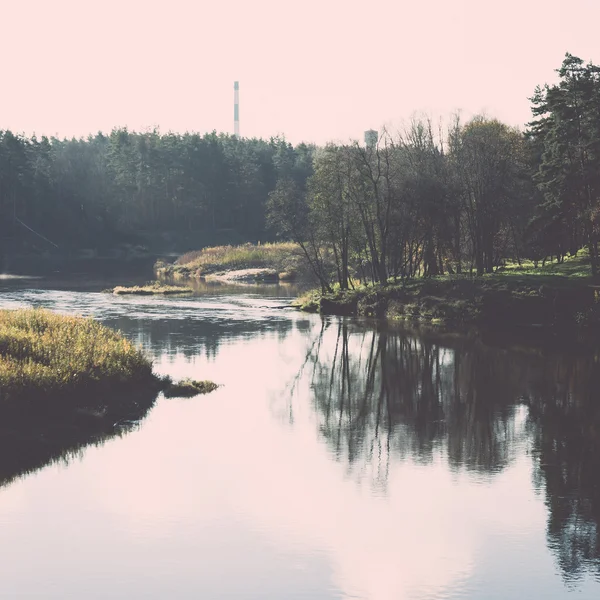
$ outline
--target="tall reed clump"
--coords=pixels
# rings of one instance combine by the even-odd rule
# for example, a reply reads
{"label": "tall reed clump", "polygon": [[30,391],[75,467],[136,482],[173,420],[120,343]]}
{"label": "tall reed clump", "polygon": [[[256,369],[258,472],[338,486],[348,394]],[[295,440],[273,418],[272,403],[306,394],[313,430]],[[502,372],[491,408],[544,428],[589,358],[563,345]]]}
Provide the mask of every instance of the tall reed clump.
{"label": "tall reed clump", "polygon": [[5,405],[15,400],[41,400],[69,406],[74,404],[83,406],[95,404],[99,395],[103,395],[107,403],[119,392],[136,387],[149,389],[155,382],[151,361],[129,341],[119,334],[91,319],[62,315],[39,309],[23,309],[19,310],[0,310],[0,404]]}

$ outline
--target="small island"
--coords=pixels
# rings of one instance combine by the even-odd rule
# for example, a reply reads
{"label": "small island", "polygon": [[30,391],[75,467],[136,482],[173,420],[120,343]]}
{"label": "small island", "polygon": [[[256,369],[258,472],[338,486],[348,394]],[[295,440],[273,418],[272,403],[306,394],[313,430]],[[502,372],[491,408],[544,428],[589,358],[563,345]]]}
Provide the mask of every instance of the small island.
{"label": "small island", "polygon": [[166,285],[157,281],[141,286],[132,286],[128,287],[124,286],[117,286],[111,290],[107,290],[116,295],[168,295],[189,294],[194,293],[192,289],[188,287],[170,285]]}

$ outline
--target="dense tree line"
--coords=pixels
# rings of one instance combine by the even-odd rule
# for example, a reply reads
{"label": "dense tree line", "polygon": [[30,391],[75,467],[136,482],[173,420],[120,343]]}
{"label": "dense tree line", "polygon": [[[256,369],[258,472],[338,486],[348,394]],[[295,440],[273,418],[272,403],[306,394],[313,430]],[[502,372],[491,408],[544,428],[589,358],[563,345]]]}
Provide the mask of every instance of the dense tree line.
{"label": "dense tree line", "polygon": [[[527,176],[530,169],[527,141],[520,132],[494,120],[478,117],[463,125],[458,118],[443,138],[429,120],[414,120],[404,132],[394,135],[384,131],[376,145],[365,147],[357,143],[345,146],[328,145],[315,153],[314,174],[309,180],[303,195],[288,181],[281,179],[269,197],[270,219],[281,230],[301,243],[324,287],[334,278],[344,290],[351,284],[351,272],[363,280],[386,284],[391,279],[461,272],[465,269],[481,274],[492,271],[506,256],[521,257],[525,252],[522,224],[533,216],[533,186]],[[333,278],[323,254],[325,247],[336,265]],[[303,211],[298,208],[304,202]]]}
{"label": "dense tree line", "polygon": [[535,158],[535,168],[534,179],[541,196],[532,225],[542,252],[553,250],[561,255],[586,245],[589,250],[593,273],[598,274],[598,253],[600,197],[600,67],[590,64],[585,65],[581,59],[568,54],[559,70],[560,81],[558,85],[538,87],[532,99],[534,119],[528,132]]}
{"label": "dense tree line", "polygon": [[0,240],[36,239],[45,248],[52,242],[63,247],[101,247],[135,233],[212,231],[229,232],[231,241],[253,241],[279,238],[297,240],[324,290],[336,282],[345,290],[355,279],[386,284],[391,280],[451,273],[489,274],[507,259],[560,260],[584,247],[589,250],[593,274],[598,274],[600,227],[600,68],[567,54],[555,85],[538,87],[531,99],[534,118],[525,132],[481,115],[463,123],[458,117],[448,126],[436,126],[428,119],[414,120],[402,132],[383,131],[375,144],[328,145],[320,149],[302,144],[293,147],[283,139],[259,140],[212,134],[135,133],[121,128],[85,139],[27,138],[0,130]]}
{"label": "dense tree line", "polygon": [[537,89],[532,99],[534,119],[525,133],[498,121],[478,116],[463,124],[458,117],[449,127],[434,127],[430,119],[414,120],[404,131],[394,134],[383,130],[376,144],[329,145],[315,151],[313,175],[303,188],[287,178],[281,178],[269,198],[269,220],[281,234],[299,242],[325,290],[335,281],[345,290],[352,284],[352,273],[362,280],[385,284],[390,280],[468,271],[480,275],[491,272],[507,259],[540,261],[551,255],[559,259],[584,247],[589,250],[594,275],[598,270],[598,212],[600,208],[600,68],[567,54],[559,75],[559,84]]}
{"label": "dense tree line", "polygon": [[264,206],[269,193],[281,177],[291,178],[302,186],[311,173],[313,148],[303,144],[293,147],[283,139],[275,138],[268,141],[213,134],[162,134],[157,131],[138,133],[116,128],[108,135],[99,133],[86,139],[29,138],[0,130],[0,240],[36,239],[42,247],[50,247],[40,235],[62,247],[110,245],[132,233],[166,231],[232,231],[243,240],[265,239],[271,234],[266,230]]}

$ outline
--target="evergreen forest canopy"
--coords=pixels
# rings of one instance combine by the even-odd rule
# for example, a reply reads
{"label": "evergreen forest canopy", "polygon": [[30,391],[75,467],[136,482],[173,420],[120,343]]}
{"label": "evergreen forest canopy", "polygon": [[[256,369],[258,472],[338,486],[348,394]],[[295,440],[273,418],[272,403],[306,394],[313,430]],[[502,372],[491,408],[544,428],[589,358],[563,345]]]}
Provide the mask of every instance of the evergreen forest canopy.
{"label": "evergreen forest canopy", "polygon": [[297,180],[302,186],[311,173],[314,147],[304,144],[293,147],[282,138],[274,138],[269,141],[237,138],[221,134],[162,134],[158,131],[138,133],[116,128],[108,135],[99,133],[86,139],[28,138],[0,130],[0,240],[18,241],[27,238],[44,250],[52,249],[51,245],[30,232],[28,227],[62,248],[109,247],[138,233],[200,231],[223,231],[242,240],[266,239],[264,204],[281,176]]}
{"label": "evergreen forest canopy", "polygon": [[134,133],[122,128],[84,139],[28,138],[0,130],[0,241],[7,248],[35,231],[38,245],[46,249],[42,235],[62,247],[108,247],[138,233],[194,232],[228,231],[232,240],[272,240],[277,237],[299,242],[324,290],[336,282],[348,289],[354,277],[384,284],[390,279],[464,272],[489,273],[508,259],[542,261],[551,256],[559,261],[585,247],[589,252],[593,275],[599,274],[598,240],[600,232],[600,67],[568,54],[558,72],[559,83],[536,88],[532,100],[533,119],[524,133],[496,120],[478,116],[463,124],[457,116],[447,127],[437,127],[428,119],[415,119],[399,134],[383,131],[377,143],[366,147],[359,144],[315,146],[301,144],[294,147],[283,139],[241,139],[221,134]]}

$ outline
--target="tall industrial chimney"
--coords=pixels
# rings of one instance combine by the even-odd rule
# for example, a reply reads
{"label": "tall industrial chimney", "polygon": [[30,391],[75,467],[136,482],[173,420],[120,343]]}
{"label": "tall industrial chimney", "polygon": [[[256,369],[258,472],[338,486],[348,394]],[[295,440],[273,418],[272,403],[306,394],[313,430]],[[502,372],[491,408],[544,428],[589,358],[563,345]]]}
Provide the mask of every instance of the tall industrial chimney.
{"label": "tall industrial chimney", "polygon": [[239,124],[239,82],[235,80],[234,85],[234,133],[235,137],[239,138],[240,133]]}

